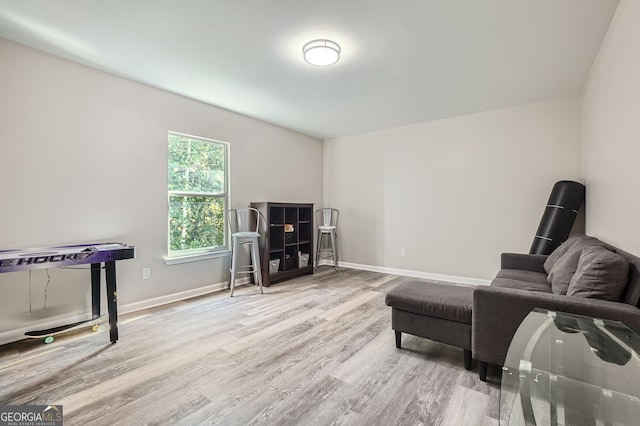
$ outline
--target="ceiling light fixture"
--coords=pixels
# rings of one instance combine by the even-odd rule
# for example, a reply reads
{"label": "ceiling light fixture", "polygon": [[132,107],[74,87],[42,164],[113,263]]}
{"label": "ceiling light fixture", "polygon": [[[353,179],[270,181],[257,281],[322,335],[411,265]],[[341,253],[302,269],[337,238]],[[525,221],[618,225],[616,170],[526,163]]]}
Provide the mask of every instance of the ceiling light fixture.
{"label": "ceiling light fixture", "polygon": [[334,64],[339,60],[341,49],[339,45],[331,40],[323,39],[317,39],[319,40],[314,40],[307,43],[303,46],[303,55],[306,62],[312,65],[319,66],[326,66]]}

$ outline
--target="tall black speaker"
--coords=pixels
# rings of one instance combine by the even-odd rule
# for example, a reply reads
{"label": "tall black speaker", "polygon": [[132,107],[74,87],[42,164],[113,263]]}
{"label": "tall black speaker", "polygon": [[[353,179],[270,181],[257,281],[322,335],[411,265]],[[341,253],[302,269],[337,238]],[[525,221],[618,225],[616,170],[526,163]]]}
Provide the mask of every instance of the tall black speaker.
{"label": "tall black speaker", "polygon": [[585,195],[585,187],[580,183],[572,181],[559,181],[554,185],[539,226],[534,238],[529,254],[541,254],[548,255],[563,242],[568,238],[576,217]]}

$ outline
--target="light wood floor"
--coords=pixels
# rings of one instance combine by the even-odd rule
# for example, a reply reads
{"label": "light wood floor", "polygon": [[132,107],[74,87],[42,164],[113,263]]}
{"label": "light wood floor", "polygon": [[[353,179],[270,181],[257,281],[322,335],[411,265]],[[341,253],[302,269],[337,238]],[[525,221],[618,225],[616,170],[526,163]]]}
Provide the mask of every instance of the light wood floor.
{"label": "light wood floor", "polygon": [[383,303],[387,291],[410,278],[355,270],[323,267],[314,275],[274,285],[261,296],[253,286],[241,286],[233,299],[223,292],[120,317],[120,342],[110,345],[107,330],[96,333],[88,331],[58,337],[50,346],[33,339],[0,347],[0,404],[62,404],[65,425],[138,425],[144,424],[227,425],[498,425],[499,379],[491,376],[488,383],[479,382],[477,370],[465,371],[461,349],[403,334],[403,349],[396,349],[390,323],[390,308]]}

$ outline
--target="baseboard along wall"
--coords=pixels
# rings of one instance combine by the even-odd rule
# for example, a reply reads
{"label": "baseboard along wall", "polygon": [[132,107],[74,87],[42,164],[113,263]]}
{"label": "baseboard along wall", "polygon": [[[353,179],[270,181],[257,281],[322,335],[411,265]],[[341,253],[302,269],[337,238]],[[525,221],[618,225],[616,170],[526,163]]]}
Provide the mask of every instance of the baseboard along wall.
{"label": "baseboard along wall", "polygon": [[[459,284],[476,285],[490,285],[491,280],[473,278],[440,274],[429,273],[425,272],[401,269],[369,265],[338,261],[338,266],[346,268],[397,275],[438,281],[449,282]],[[333,266],[333,260],[320,260],[317,266]]]}

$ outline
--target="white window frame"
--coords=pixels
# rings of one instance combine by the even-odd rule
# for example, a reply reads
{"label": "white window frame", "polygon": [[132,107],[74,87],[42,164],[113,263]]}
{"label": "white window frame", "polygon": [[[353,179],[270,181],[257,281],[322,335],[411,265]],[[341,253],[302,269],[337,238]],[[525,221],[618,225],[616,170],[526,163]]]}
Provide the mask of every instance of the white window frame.
{"label": "white window frame", "polygon": [[[230,253],[230,239],[228,233],[228,219],[226,213],[230,204],[229,158],[230,144],[227,142],[173,131],[169,131],[167,135],[167,149],[169,142],[169,136],[174,135],[199,141],[221,145],[224,149],[224,187],[222,192],[218,193],[179,191],[175,191],[169,190],[169,174],[171,171],[167,167],[167,252],[168,254],[164,261],[168,265],[182,263],[185,261],[194,261],[207,259],[227,255]],[[223,223],[224,230],[222,246],[214,246],[172,251],[171,248],[170,200],[172,196],[193,196],[211,198],[223,198]],[[167,150],[167,164],[169,159]]]}

